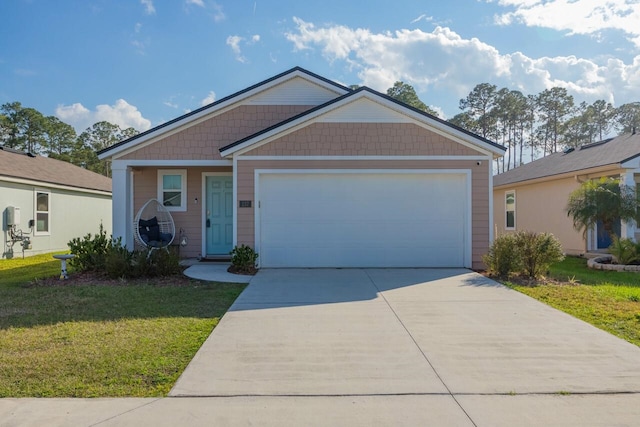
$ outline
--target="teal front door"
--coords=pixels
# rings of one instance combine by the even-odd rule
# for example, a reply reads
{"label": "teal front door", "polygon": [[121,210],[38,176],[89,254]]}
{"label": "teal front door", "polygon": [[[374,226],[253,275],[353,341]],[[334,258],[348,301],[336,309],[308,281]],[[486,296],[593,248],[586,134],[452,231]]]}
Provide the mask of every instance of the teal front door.
{"label": "teal front door", "polygon": [[233,236],[233,181],[231,176],[206,176],[206,208],[205,212],[206,240],[206,255],[228,255],[232,248]]}

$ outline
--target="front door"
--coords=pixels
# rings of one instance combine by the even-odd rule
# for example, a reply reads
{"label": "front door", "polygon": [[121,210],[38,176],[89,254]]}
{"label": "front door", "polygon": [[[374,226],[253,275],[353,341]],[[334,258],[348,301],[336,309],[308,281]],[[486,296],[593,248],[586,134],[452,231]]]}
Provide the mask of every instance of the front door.
{"label": "front door", "polygon": [[206,249],[207,255],[228,255],[232,248],[233,236],[233,183],[232,176],[206,176],[206,208],[205,212],[206,240]]}

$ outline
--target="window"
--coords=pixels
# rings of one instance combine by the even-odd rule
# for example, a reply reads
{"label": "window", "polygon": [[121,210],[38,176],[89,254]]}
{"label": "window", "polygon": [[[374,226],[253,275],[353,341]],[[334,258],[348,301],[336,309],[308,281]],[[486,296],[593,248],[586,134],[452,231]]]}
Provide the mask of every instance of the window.
{"label": "window", "polygon": [[50,230],[50,193],[42,191],[36,191],[35,196],[35,234],[49,234]]}
{"label": "window", "polygon": [[510,191],[505,194],[505,219],[506,217],[505,228],[508,229],[515,229],[515,191]]}
{"label": "window", "polygon": [[169,211],[186,211],[186,185],[187,177],[186,170],[179,170],[158,170],[158,199]]}

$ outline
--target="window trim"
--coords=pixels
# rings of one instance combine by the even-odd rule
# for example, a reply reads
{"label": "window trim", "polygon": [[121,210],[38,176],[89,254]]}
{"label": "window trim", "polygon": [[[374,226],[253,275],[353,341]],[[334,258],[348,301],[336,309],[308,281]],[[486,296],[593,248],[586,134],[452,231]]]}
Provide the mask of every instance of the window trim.
{"label": "window trim", "polygon": [[[187,211],[187,169],[158,169],[157,174],[157,196],[158,200],[168,211],[181,212]],[[164,206],[163,191],[163,177],[167,175],[177,175],[181,176],[181,202],[180,206]]]}
{"label": "window trim", "polygon": [[[52,225],[51,217],[52,213],[51,192],[50,190],[34,188],[34,193],[33,218],[33,232],[34,236],[42,236],[51,235],[51,223]],[[38,231],[38,213],[47,213],[47,231]],[[38,211],[38,194],[46,194],[48,203],[47,207],[48,211]]]}
{"label": "window trim", "polygon": [[[505,192],[504,198],[505,206],[505,230],[515,230],[517,224],[516,211],[517,213],[516,204],[516,190],[509,190]],[[513,207],[511,211],[508,208],[507,198],[509,195],[513,195]],[[511,227],[508,226],[508,212],[513,211],[513,226]]]}

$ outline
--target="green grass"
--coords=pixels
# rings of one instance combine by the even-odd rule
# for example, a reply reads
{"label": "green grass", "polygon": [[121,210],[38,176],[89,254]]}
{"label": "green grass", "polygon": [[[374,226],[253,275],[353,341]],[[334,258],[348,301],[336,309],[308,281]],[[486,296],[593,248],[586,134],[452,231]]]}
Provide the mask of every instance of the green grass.
{"label": "green grass", "polygon": [[545,283],[534,286],[525,286],[512,283],[507,284],[517,290],[594,325],[634,344],[640,346],[640,274],[636,273],[593,270],[587,268],[585,259],[574,257],[567,257],[564,261],[553,266],[548,277],[554,279],[558,283]]}
{"label": "green grass", "polygon": [[60,262],[45,256],[0,261],[0,397],[88,397],[111,396],[165,396],[221,317],[246,285],[192,281],[177,276],[173,282],[159,284],[152,281],[75,284],[70,282],[32,281],[36,277],[41,279],[59,275]]}

